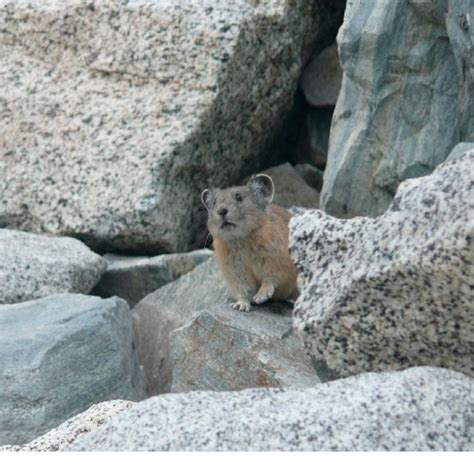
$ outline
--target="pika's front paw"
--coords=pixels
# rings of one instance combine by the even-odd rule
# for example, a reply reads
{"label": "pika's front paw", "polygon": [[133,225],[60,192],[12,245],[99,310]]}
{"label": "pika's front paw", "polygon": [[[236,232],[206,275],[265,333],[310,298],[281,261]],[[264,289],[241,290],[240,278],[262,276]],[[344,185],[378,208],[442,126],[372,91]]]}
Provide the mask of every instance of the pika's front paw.
{"label": "pika's front paw", "polygon": [[254,295],[253,302],[256,304],[261,304],[269,300],[273,295],[275,290],[273,285],[269,284],[267,285],[262,285],[261,287],[255,296]]}
{"label": "pika's front paw", "polygon": [[246,301],[238,301],[236,302],[231,304],[232,309],[248,312],[250,311],[250,302]]}

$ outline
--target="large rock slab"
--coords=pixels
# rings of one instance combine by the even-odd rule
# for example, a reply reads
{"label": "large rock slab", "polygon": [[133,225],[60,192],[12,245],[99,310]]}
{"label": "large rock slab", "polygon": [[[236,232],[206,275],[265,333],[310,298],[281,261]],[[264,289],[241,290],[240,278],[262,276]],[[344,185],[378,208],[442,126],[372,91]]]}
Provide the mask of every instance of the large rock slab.
{"label": "large rock slab", "polygon": [[136,257],[111,254],[105,254],[104,257],[108,264],[106,271],[94,289],[93,294],[103,297],[117,296],[125,300],[132,307],[149,294],[192,270],[212,255],[212,251],[205,249],[187,253],[177,254],[168,254],[151,257]]}
{"label": "large rock slab", "polygon": [[253,389],[236,392],[195,392],[187,394],[171,394],[151,398],[119,414],[95,431],[82,437],[69,448],[75,451],[344,451],[469,451],[474,449],[474,430],[472,424],[474,413],[474,382],[472,378],[449,370],[430,368],[415,368],[401,372],[378,374],[369,373],[300,390]]}
{"label": "large rock slab", "polygon": [[[333,378],[362,372],[391,370],[420,365],[431,365],[452,368],[474,377],[474,144],[460,144],[430,176],[406,181],[401,184],[394,200],[387,212],[377,219],[365,218],[338,220],[320,211],[307,211],[290,220],[290,251],[298,269],[301,294],[295,305],[294,324],[302,333],[321,377]],[[463,153],[468,147],[471,151]]]}
{"label": "large rock slab", "polygon": [[468,26],[468,19],[474,17],[474,4],[468,0],[427,2],[423,0],[399,0],[376,2],[369,0],[348,2],[343,25],[337,38],[344,76],[332,123],[328,160],[321,198],[321,209],[340,218],[361,215],[374,217],[384,212],[391,202],[399,183],[407,179],[427,175],[444,160],[453,147],[460,141],[474,141],[474,109],[472,63],[473,26]]}
{"label": "large rock slab", "polygon": [[0,303],[15,303],[39,298],[58,293],[89,293],[106,269],[107,264],[101,257],[93,252],[81,242],[71,238],[42,236],[19,231],[0,229]]}
{"label": "large rock slab", "polygon": [[324,14],[332,2],[307,2],[288,0],[239,1],[215,0],[170,0],[130,1],[79,0],[72,3],[58,0],[20,2],[13,0],[0,2],[0,128],[2,132],[0,171],[0,221],[3,226],[32,231],[77,236],[96,249],[126,249],[159,253],[192,250],[204,228],[205,214],[199,200],[201,190],[210,186],[226,186],[260,168],[264,152],[291,108],[302,64],[313,39],[325,29]]}
{"label": "large rock slab", "polygon": [[172,331],[180,327],[190,320],[194,312],[203,310],[231,301],[226,284],[213,256],[192,271],[186,274],[177,280],[159,289],[145,298],[136,305],[132,313],[137,337],[140,362],[144,368],[148,392],[151,395],[170,391],[171,384],[170,335]]}
{"label": "large rock slab", "polygon": [[30,302],[0,306],[0,444],[20,444],[28,442],[98,402],[114,399],[141,400],[144,396],[144,381],[135,350],[132,321],[128,305],[117,297],[104,300],[92,296],[63,294],[52,296]]}
{"label": "large rock slab", "polygon": [[300,339],[291,329],[291,318],[292,304],[273,304],[260,307],[253,307],[250,313],[233,311],[227,304],[200,311],[186,324],[172,333],[171,338],[172,392],[184,392],[194,390],[239,390],[247,388],[263,387],[300,388],[313,386],[320,382]]}
{"label": "large rock slab", "polygon": [[133,405],[133,402],[122,400],[113,400],[96,404],[84,412],[66,421],[56,428],[26,444],[22,445],[8,445],[0,446],[0,451],[15,451],[38,452],[44,452],[65,450],[72,443],[82,436],[98,428],[108,419]]}

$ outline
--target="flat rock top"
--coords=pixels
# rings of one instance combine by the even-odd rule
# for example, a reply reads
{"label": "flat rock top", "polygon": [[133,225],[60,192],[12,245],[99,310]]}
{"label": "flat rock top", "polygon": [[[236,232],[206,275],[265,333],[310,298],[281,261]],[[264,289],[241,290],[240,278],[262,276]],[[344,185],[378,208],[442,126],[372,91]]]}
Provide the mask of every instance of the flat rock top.
{"label": "flat rock top", "polygon": [[415,368],[400,372],[377,374],[370,373],[320,385],[309,389],[285,391],[270,389],[253,389],[236,392],[198,392],[157,396],[140,403],[113,418],[91,434],[85,436],[72,445],[71,450],[80,451],[97,450],[106,451],[135,450],[140,451],[213,450],[309,450],[468,450],[474,448],[474,432],[470,426],[474,412],[474,383],[471,378],[445,369]]}

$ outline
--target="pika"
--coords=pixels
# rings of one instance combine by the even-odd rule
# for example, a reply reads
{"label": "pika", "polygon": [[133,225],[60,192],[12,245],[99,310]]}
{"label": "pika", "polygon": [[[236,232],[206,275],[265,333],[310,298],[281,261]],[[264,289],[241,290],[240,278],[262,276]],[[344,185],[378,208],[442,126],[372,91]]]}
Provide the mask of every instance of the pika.
{"label": "pika", "polygon": [[208,212],[208,229],[214,240],[213,244],[216,258],[231,292],[237,301],[231,304],[232,309],[249,312],[251,303],[260,304],[270,299],[281,300],[296,298],[298,294],[296,283],[297,275],[296,268],[290,257],[288,246],[288,225],[291,215],[287,210],[273,204],[274,188],[272,179],[268,175],[260,174],[251,178],[246,186],[237,186],[226,189],[206,190],[202,192],[201,199]]}

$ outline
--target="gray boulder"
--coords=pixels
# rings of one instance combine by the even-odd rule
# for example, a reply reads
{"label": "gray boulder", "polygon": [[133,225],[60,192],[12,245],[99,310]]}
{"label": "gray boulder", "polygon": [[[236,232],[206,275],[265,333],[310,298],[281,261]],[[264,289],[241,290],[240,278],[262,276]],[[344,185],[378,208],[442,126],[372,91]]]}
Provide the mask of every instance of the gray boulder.
{"label": "gray boulder", "polygon": [[374,217],[384,212],[391,202],[399,183],[407,179],[427,175],[444,160],[453,147],[460,141],[474,141],[474,109],[472,63],[472,28],[469,24],[469,18],[474,18],[474,5],[470,0],[452,1],[397,0],[378,2],[370,0],[348,2],[344,21],[337,38],[344,76],[332,123],[329,152],[321,199],[321,207],[325,212],[338,217],[349,217],[363,215]]}
{"label": "gray boulder", "polygon": [[132,313],[138,344],[137,344],[140,361],[144,368],[148,391],[149,395],[168,392],[171,386],[170,333],[190,320],[194,312],[203,310],[230,301],[226,284],[214,258],[210,258],[195,269],[173,282],[159,289],[145,298],[136,305]]}
{"label": "gray boulder", "polygon": [[303,60],[314,38],[328,26],[322,20],[330,2],[272,1],[182,0],[119,1],[79,0],[72,4],[59,0],[22,2],[7,0],[0,2],[0,93],[2,138],[0,168],[0,225],[38,232],[79,236],[93,248],[104,250],[125,249],[158,253],[187,251],[199,245],[200,231],[204,228],[205,214],[199,199],[201,190],[210,186],[226,186],[261,167],[266,150],[292,105]]}
{"label": "gray boulder", "polygon": [[[290,220],[290,251],[299,271],[300,296],[295,304],[294,327],[301,331],[321,377],[332,378],[369,371],[386,371],[420,365],[430,365],[451,368],[474,376],[474,144],[462,144],[455,148],[447,160],[429,176],[403,182],[387,212],[377,219],[365,218],[338,220],[320,211],[307,211]],[[471,152],[462,153],[469,145]]]}
{"label": "gray boulder", "polygon": [[228,304],[207,309],[195,314],[191,320],[171,334],[171,338],[172,392],[184,392],[194,390],[238,390],[255,387],[303,388],[316,385],[319,380],[300,339],[291,331],[291,304],[275,304],[259,307],[253,307],[250,313],[233,311]]}
{"label": "gray boulder", "polygon": [[472,424],[474,413],[474,382],[472,378],[449,370],[432,368],[415,368],[406,371],[380,374],[369,373],[300,390],[253,389],[236,392],[196,392],[185,394],[171,394],[151,398],[114,417],[97,430],[78,439],[69,449],[75,451],[324,451],[470,451],[474,449],[474,430]]}
{"label": "gray boulder", "polygon": [[301,87],[308,103],[313,106],[320,107],[335,106],[341,88],[342,76],[342,71],[339,60],[337,49],[337,45],[333,44],[319,53],[316,57],[312,58],[308,65],[304,69],[301,79]]}
{"label": "gray boulder", "polygon": [[315,166],[309,163],[302,163],[300,164],[296,164],[294,168],[297,173],[303,178],[308,185],[312,187],[318,191],[321,191],[323,183],[323,172]]}
{"label": "gray boulder", "polygon": [[293,206],[309,208],[319,208],[319,193],[306,182],[290,163],[284,163],[284,164],[266,169],[260,172],[269,175],[272,179],[274,183],[275,191],[273,203],[282,207],[289,208]]}
{"label": "gray boulder", "polygon": [[146,296],[190,271],[213,255],[211,250],[203,249],[187,253],[179,254],[168,254],[151,257],[135,257],[110,254],[105,254],[104,257],[108,263],[107,270],[91,293],[103,297],[117,296],[125,300],[132,308]]}
{"label": "gray boulder", "polygon": [[0,303],[15,303],[39,298],[57,293],[89,293],[106,269],[107,264],[101,257],[93,252],[80,241],[65,237],[51,237],[4,229],[0,229]]}
{"label": "gray boulder", "polygon": [[69,418],[102,401],[116,399],[141,400],[144,396],[144,381],[135,350],[131,315],[127,304],[116,297],[105,300],[92,296],[63,294],[52,296],[30,302],[0,306],[0,444],[22,444],[40,436]]}
{"label": "gray boulder", "polygon": [[22,445],[8,445],[0,446],[0,451],[9,451],[44,452],[65,450],[68,446],[82,436],[100,427],[106,420],[123,411],[131,407],[134,403],[130,401],[120,400],[113,400],[96,404],[84,412],[77,415],[66,421],[56,428],[26,444]]}

